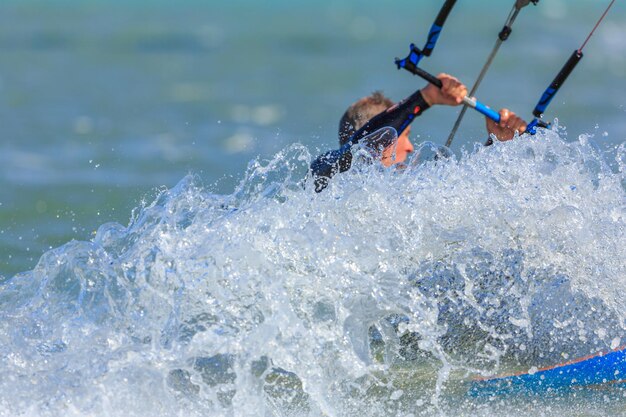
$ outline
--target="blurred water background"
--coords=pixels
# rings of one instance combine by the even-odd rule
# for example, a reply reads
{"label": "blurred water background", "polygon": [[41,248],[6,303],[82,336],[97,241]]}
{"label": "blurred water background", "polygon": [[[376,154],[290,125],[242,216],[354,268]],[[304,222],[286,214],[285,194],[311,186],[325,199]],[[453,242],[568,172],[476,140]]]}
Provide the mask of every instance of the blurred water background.
{"label": "blurred water background", "polygon": [[[338,119],[349,103],[378,88],[397,101],[423,85],[421,80],[396,70],[392,59],[406,56],[410,41],[421,45],[441,3],[437,1],[208,1],[60,1],[2,0],[0,12],[0,275],[8,276],[33,267],[44,251],[73,239],[88,239],[104,221],[128,222],[131,210],[154,196],[157,188],[174,186],[186,173],[196,173],[216,192],[231,192],[252,157],[267,157],[296,141],[314,151],[335,147]],[[572,51],[580,45],[606,5],[593,0],[546,0],[522,10],[509,40],[504,44],[477,96],[493,108],[508,107],[528,118],[538,98]],[[585,50],[587,54],[550,107],[546,118],[556,118],[567,127],[568,140],[574,140],[582,133],[592,133],[603,150],[608,150],[626,139],[626,40],[625,6],[618,2]],[[509,11],[511,3],[461,0],[453,11],[433,56],[422,65],[432,73],[449,72],[470,86],[484,62]],[[414,141],[444,142],[459,109],[441,108],[431,110],[414,125]],[[453,145],[454,152],[484,139],[483,119],[476,114],[469,113]]]}

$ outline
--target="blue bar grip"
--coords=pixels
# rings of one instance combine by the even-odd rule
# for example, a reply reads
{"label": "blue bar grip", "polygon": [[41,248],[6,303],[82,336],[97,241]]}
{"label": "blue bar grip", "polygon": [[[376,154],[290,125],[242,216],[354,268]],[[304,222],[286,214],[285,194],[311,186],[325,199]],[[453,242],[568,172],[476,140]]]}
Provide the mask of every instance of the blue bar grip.
{"label": "blue bar grip", "polygon": [[446,0],[446,1],[440,10],[430,30],[426,44],[422,51],[424,56],[430,56],[434,48],[440,33],[447,18],[449,14],[456,2],[456,0]]}
{"label": "blue bar grip", "polygon": [[419,62],[423,57],[423,53],[413,44],[411,44],[410,47],[411,50],[409,54],[408,59],[413,65],[418,66]]}
{"label": "blue bar grip", "polygon": [[410,47],[411,51],[407,57],[403,59],[396,58],[395,62],[398,68],[399,69],[403,68],[411,72],[412,72],[412,69],[417,67],[420,61],[423,57],[422,51],[413,44],[411,44]]}
{"label": "blue bar grip", "polygon": [[430,30],[428,35],[427,42],[422,51],[423,55],[430,56],[435,46],[441,31],[442,27],[436,24],[433,24]]}
{"label": "blue bar grip", "polygon": [[492,120],[497,123],[501,122],[500,121],[500,114],[482,103],[476,100],[476,104],[475,109],[479,112]]}
{"label": "blue bar grip", "polygon": [[542,96],[533,111],[533,115],[536,117],[541,117],[545,112],[545,111],[557,92],[558,91],[551,87],[549,87],[543,92]]}
{"label": "blue bar grip", "polygon": [[575,50],[548,88],[545,91],[533,111],[533,115],[539,119],[544,114],[546,109],[562,85],[583,56],[582,50]]}
{"label": "blue bar grip", "polygon": [[403,68],[413,72],[413,68],[417,67],[421,59],[425,56],[430,56],[435,46],[445,22],[449,14],[456,2],[456,0],[446,0],[439,12],[429,32],[426,44],[422,50],[411,43],[409,55],[403,59],[396,58],[395,62],[398,68],[399,69]]}
{"label": "blue bar grip", "polygon": [[535,118],[527,125],[526,132],[532,135],[536,135],[536,130],[538,127],[543,128],[549,128],[550,126],[551,125],[538,118]]}

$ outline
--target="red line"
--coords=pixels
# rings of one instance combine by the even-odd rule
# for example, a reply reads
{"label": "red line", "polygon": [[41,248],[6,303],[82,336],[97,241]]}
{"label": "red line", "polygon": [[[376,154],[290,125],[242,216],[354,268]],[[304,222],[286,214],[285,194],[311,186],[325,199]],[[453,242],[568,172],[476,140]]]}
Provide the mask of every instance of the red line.
{"label": "red line", "polygon": [[583,48],[584,48],[591,37],[608,12],[611,7],[615,1],[616,0],[612,0],[608,7],[606,9],[603,14],[587,37],[586,39],[582,45],[577,52],[581,53]]}

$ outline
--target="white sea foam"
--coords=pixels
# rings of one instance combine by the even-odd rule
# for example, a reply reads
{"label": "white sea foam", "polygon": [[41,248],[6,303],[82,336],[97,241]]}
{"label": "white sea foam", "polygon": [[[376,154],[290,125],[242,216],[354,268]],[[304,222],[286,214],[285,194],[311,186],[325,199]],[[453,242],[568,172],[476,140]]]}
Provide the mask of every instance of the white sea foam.
{"label": "white sea foam", "polygon": [[[626,302],[626,218],[624,146],[615,151],[613,170],[587,136],[568,144],[552,131],[468,152],[459,159],[441,159],[427,143],[403,171],[362,164],[333,179],[328,189],[318,195],[303,177],[312,157],[302,145],[290,146],[268,161],[252,161],[243,180],[231,195],[215,195],[190,176],[146,206],[134,211],[130,225],[102,224],[92,242],[72,241],[45,254],[34,270],[13,277],[0,286],[0,372],[0,415],[319,415],[332,416],[541,414],[539,403],[487,401],[465,397],[463,381],[473,374],[539,367],[611,347],[624,338]],[[596,410],[612,402],[605,400],[551,403],[551,411]]]}

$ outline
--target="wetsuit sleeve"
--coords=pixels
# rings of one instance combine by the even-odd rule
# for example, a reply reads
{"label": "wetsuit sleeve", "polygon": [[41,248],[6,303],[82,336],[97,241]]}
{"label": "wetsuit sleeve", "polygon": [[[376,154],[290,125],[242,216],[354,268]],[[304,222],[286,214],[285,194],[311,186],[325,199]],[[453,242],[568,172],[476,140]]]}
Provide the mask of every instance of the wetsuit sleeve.
{"label": "wetsuit sleeve", "polygon": [[387,127],[393,127],[398,135],[402,134],[412,121],[429,107],[419,90],[414,94],[402,101],[370,119],[363,127],[353,134],[349,141],[344,144],[340,149],[331,151],[321,155],[312,162],[310,167],[311,173],[314,179],[315,191],[320,192],[327,187],[329,181],[336,173],[345,171],[350,168],[352,161],[351,147],[366,136]]}
{"label": "wetsuit sleeve", "polygon": [[386,110],[373,117],[350,138],[350,143],[355,144],[361,139],[367,135],[385,127],[393,127],[400,136],[414,119],[430,107],[424,99],[419,89],[412,95]]}

